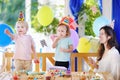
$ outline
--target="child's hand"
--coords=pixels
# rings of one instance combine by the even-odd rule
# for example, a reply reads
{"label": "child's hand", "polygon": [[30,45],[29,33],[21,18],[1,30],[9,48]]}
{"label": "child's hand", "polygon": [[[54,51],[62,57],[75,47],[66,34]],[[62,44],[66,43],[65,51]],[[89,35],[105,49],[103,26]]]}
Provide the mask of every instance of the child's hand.
{"label": "child's hand", "polygon": [[61,38],[61,36],[56,36],[54,40],[57,41],[59,41]]}
{"label": "child's hand", "polygon": [[9,34],[10,34],[10,32],[7,28],[6,30],[5,28],[4,33]]}
{"label": "child's hand", "polygon": [[5,28],[4,33],[9,36],[12,40],[14,39],[14,35],[7,29],[6,30]]}
{"label": "child's hand", "polygon": [[66,50],[64,48],[60,47],[60,51],[62,52],[66,52]]}
{"label": "child's hand", "polygon": [[50,37],[52,40],[53,42],[57,36],[56,34],[52,34]]}
{"label": "child's hand", "polygon": [[34,59],[34,63],[39,63],[39,60],[38,59]]}

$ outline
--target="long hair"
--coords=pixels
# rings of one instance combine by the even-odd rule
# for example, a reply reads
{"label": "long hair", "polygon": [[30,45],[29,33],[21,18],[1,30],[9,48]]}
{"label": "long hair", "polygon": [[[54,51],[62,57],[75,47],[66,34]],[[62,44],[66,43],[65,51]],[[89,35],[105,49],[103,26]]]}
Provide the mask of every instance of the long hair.
{"label": "long hair", "polygon": [[[118,44],[117,43],[115,34],[113,29],[109,26],[103,26],[103,27],[99,29],[102,30],[103,29],[105,31],[106,37],[110,36],[111,38],[107,41],[107,45],[108,49],[111,49],[114,45],[117,49],[118,48]],[[100,44],[100,46],[98,52],[98,61],[100,61],[102,59],[103,55],[103,54],[105,50],[104,44]]]}

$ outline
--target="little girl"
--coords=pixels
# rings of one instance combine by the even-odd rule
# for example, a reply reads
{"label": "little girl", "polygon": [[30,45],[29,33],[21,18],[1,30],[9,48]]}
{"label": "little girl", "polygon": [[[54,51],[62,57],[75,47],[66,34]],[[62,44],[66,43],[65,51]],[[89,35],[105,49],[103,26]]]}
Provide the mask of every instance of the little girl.
{"label": "little girl", "polygon": [[15,42],[15,52],[13,58],[15,61],[15,69],[16,71],[23,70],[31,70],[32,66],[31,52],[32,53],[34,53],[34,58],[36,58],[35,48],[33,40],[31,36],[26,34],[28,30],[28,25],[26,21],[24,21],[23,15],[20,11],[20,15],[18,20],[20,20],[16,22],[16,27],[15,25],[16,31],[18,33],[14,34],[10,33],[10,32],[7,28],[5,31],[6,34],[12,38]]}
{"label": "little girl", "polygon": [[56,48],[55,59],[55,66],[62,66],[68,68],[69,67],[70,53],[72,53],[73,49],[73,45],[71,40],[69,36],[70,36],[70,34],[69,25],[65,24],[62,22],[61,22],[58,27],[57,29],[57,33],[56,37],[53,42],[52,47],[55,48]]}

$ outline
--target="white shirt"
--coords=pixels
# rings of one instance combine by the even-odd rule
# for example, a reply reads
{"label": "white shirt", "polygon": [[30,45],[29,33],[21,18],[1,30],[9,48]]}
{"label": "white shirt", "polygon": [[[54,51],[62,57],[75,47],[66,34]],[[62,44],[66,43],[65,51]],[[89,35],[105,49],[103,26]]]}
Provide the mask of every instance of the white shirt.
{"label": "white shirt", "polygon": [[104,58],[101,59],[98,64],[99,66],[98,70],[96,71],[101,72],[108,72],[112,74],[114,76],[115,80],[120,80],[120,55],[118,51],[115,47],[112,47],[104,57]]}

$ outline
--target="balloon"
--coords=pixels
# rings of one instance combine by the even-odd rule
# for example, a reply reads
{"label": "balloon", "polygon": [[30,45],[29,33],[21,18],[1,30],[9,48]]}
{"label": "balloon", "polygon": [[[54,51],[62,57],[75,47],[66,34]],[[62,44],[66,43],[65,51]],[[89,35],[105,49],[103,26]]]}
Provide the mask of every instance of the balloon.
{"label": "balloon", "polygon": [[10,44],[12,40],[11,39],[8,35],[4,33],[4,30],[7,29],[12,33],[13,33],[12,29],[6,24],[0,24],[0,47],[4,47]]}
{"label": "balloon", "polygon": [[89,38],[91,46],[90,52],[95,53],[97,53],[99,46],[100,45],[99,38],[91,37],[93,38]]}
{"label": "balloon", "polygon": [[78,52],[82,52],[86,53],[90,51],[91,45],[88,39],[84,37],[83,37],[79,39],[79,42],[77,48]]}
{"label": "balloon", "polygon": [[103,16],[101,16],[97,18],[96,19],[93,23],[93,30],[96,36],[99,36],[99,32],[100,28],[106,25],[109,25],[110,23],[110,21]]}
{"label": "balloon", "polygon": [[73,49],[75,50],[77,47],[79,41],[79,37],[76,31],[72,29],[70,29],[71,35],[70,37],[73,43]]}
{"label": "balloon", "polygon": [[48,26],[53,20],[54,16],[53,18],[53,13],[51,8],[47,6],[42,6],[39,10],[37,14],[37,18],[40,24],[44,26]]}

